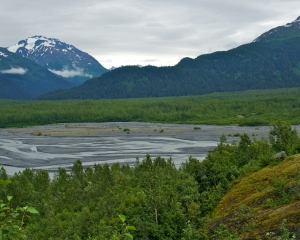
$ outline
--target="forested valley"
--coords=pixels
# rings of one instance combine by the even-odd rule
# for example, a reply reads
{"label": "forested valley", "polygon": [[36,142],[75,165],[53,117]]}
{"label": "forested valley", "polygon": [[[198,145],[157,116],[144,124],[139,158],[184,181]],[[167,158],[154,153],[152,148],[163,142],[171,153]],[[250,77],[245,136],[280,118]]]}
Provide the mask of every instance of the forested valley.
{"label": "forested valley", "polygon": [[154,98],[138,99],[92,100],[38,101],[22,101],[0,100],[0,127],[23,127],[33,125],[40,125],[60,123],[101,122],[148,122],[171,123],[210,124],[228,125],[232,124],[257,126],[260,125],[270,125],[279,120],[283,120],[290,124],[300,124],[300,88],[292,88],[290,89],[260,90],[239,92],[221,93],[216,93],[199,96]]}
{"label": "forested valley", "polygon": [[[227,192],[246,177],[266,167],[270,168],[295,159],[293,155],[300,152],[300,140],[296,131],[289,124],[279,121],[271,127],[268,139],[257,139],[244,134],[240,134],[240,140],[228,143],[225,136],[220,136],[220,142],[216,148],[209,152],[205,160],[199,161],[191,156],[177,170],[171,159],[165,159],[161,156],[153,159],[150,155],[146,155],[144,159],[137,159],[134,166],[115,164],[96,165],[84,169],[80,160],[75,162],[70,173],[61,167],[51,181],[47,171],[27,169],[9,178],[4,168],[1,169],[1,197],[2,201],[0,218],[2,239],[21,239],[26,237],[30,239],[171,239],[242,239],[243,234],[253,234],[261,225],[249,224],[251,216],[251,207],[244,206],[233,216],[239,216],[235,223],[244,224],[243,227],[234,228],[235,224],[224,220],[216,224],[211,217],[217,205]],[[289,175],[289,179],[297,180],[274,185],[270,184],[268,194],[273,193],[273,201],[265,197],[260,203],[263,208],[271,209],[290,204],[296,204],[299,200],[299,166],[297,174]],[[256,232],[255,239],[294,239],[295,224],[290,226],[283,217],[279,217],[276,227],[285,231],[272,232],[273,225],[263,231]],[[285,156],[273,156],[283,150],[289,157],[284,161]],[[299,211],[293,213],[293,217],[299,219],[300,215]]]}

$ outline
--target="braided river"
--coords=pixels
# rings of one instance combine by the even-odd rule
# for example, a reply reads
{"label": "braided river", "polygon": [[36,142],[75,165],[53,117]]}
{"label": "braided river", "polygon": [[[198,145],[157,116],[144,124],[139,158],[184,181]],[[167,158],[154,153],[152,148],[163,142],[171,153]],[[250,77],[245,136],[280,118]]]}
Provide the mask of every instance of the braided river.
{"label": "braided river", "polygon": [[261,138],[262,136],[267,137],[270,127],[256,127],[223,126],[205,125],[177,124],[142,123],[132,122],[115,122],[113,123],[97,123],[59,124],[21,128],[16,128],[0,129],[0,162],[4,167],[9,175],[28,167],[34,169],[44,169],[48,171],[52,174],[57,171],[58,167],[63,167],[69,170],[77,159],[80,159],[85,167],[99,164],[119,162],[122,164],[127,164],[134,165],[136,158],[143,159],[148,153],[153,158],[159,156],[166,158],[166,159],[171,157],[177,168],[191,156],[200,160],[204,159],[209,151],[215,148],[219,142],[219,138],[223,134],[227,137],[228,143],[239,139],[237,135],[246,133],[251,137]]}

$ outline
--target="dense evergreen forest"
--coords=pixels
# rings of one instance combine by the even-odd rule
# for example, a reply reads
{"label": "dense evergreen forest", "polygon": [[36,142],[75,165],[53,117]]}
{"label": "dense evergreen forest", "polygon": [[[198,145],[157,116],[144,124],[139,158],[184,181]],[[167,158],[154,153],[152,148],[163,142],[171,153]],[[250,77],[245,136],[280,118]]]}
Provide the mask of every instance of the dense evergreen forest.
{"label": "dense evergreen forest", "polygon": [[[239,142],[227,143],[225,135],[220,137],[220,142],[216,148],[208,153],[206,159],[201,162],[192,157],[186,160],[179,169],[176,169],[172,160],[161,157],[152,158],[149,154],[142,160],[137,159],[134,166],[122,165],[116,163],[110,166],[97,164],[91,167],[84,169],[79,159],[75,162],[70,173],[61,167],[51,182],[47,171],[27,169],[12,176],[9,185],[7,175],[3,167],[0,173],[1,182],[0,191],[2,201],[0,218],[2,239],[22,239],[26,236],[30,239],[132,239],[168,239],[172,240],[205,239],[239,239],[240,235],[246,232],[251,234],[259,225],[246,228],[228,228],[225,221],[219,223],[219,227],[210,224],[210,216],[213,211],[226,192],[244,177],[265,167],[280,164],[283,160],[279,157],[271,157],[279,151],[285,151],[288,156],[300,152],[300,140],[295,130],[285,123],[280,121],[272,126],[269,135],[269,139],[253,139],[246,134],[241,134]],[[271,226],[264,232],[260,232],[251,239],[294,239],[289,229],[289,222],[278,221],[277,226],[279,230],[281,225],[284,232],[270,234]],[[239,223],[246,223],[243,219],[252,217],[248,213],[249,209],[245,206],[239,213],[240,218]],[[289,193],[288,203],[298,201],[299,190]],[[274,188],[274,194],[281,200],[280,194],[284,196],[285,188]],[[271,207],[285,205],[287,201],[272,202]],[[296,181],[291,184],[288,189],[294,189],[300,184]],[[264,203],[271,205],[265,198]],[[15,214],[20,211],[20,215]]]}
{"label": "dense evergreen forest", "polygon": [[96,100],[42,101],[14,101],[4,100],[0,101],[0,127],[22,127],[30,125],[35,125],[59,123],[84,122],[125,122],[132,121],[149,122],[172,123],[213,124],[217,124],[226,125],[230,124],[249,125],[269,125],[279,120],[283,120],[290,124],[300,124],[300,88],[288,89],[238,92],[228,93],[217,93],[201,96],[179,97],[136,99]]}
{"label": "dense evergreen forest", "polygon": [[187,96],[205,94],[216,92],[241,91],[257,89],[269,89],[295,87],[300,87],[300,46],[299,44],[300,38],[297,36],[293,38],[284,39],[280,41],[264,42],[255,42],[249,43],[228,51],[217,52],[210,54],[202,55],[194,59],[188,58],[182,59],[177,65],[170,67],[158,67],[148,66],[140,68],[135,66],[129,66],[118,68],[99,77],[87,81],[82,85],[75,88],[47,93],[39,98],[42,99],[56,100],[69,99],[105,99],[128,98],[162,97],[171,96]]}

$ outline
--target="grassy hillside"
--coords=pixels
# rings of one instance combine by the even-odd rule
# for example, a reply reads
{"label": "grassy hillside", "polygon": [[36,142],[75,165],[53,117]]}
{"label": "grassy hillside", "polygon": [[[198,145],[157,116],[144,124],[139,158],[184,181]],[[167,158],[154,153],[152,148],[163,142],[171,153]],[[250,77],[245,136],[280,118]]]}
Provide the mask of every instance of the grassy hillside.
{"label": "grassy hillside", "polygon": [[230,236],[239,236],[238,239],[257,239],[257,236],[267,240],[267,233],[272,236],[271,232],[281,234],[284,225],[285,231],[296,233],[297,236],[300,237],[300,154],[289,157],[278,166],[268,166],[242,179],[225,195],[216,208],[208,224],[208,231],[217,239],[225,239]]}

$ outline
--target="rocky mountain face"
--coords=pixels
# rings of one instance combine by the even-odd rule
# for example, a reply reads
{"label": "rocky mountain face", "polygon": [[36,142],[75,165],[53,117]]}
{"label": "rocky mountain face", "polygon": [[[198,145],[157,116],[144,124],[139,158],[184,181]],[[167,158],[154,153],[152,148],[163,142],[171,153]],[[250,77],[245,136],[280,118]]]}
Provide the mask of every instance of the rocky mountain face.
{"label": "rocky mountain face", "polygon": [[76,85],[82,84],[82,83],[91,78],[98,77],[107,71],[95,58],[71,45],[54,38],[48,38],[41,36],[34,36],[20,41],[15,45],[8,48],[9,51],[17,54],[29,59],[33,61],[37,64],[43,67],[56,74],[64,77],[70,82]]}
{"label": "rocky mountain face", "polygon": [[64,89],[73,87],[74,85],[67,81],[62,77],[57,75],[38,65],[32,61],[17,54],[10,52],[5,48],[0,48],[0,87],[1,85],[0,94],[0,99],[27,99],[34,98],[42,94],[59,89]]}

